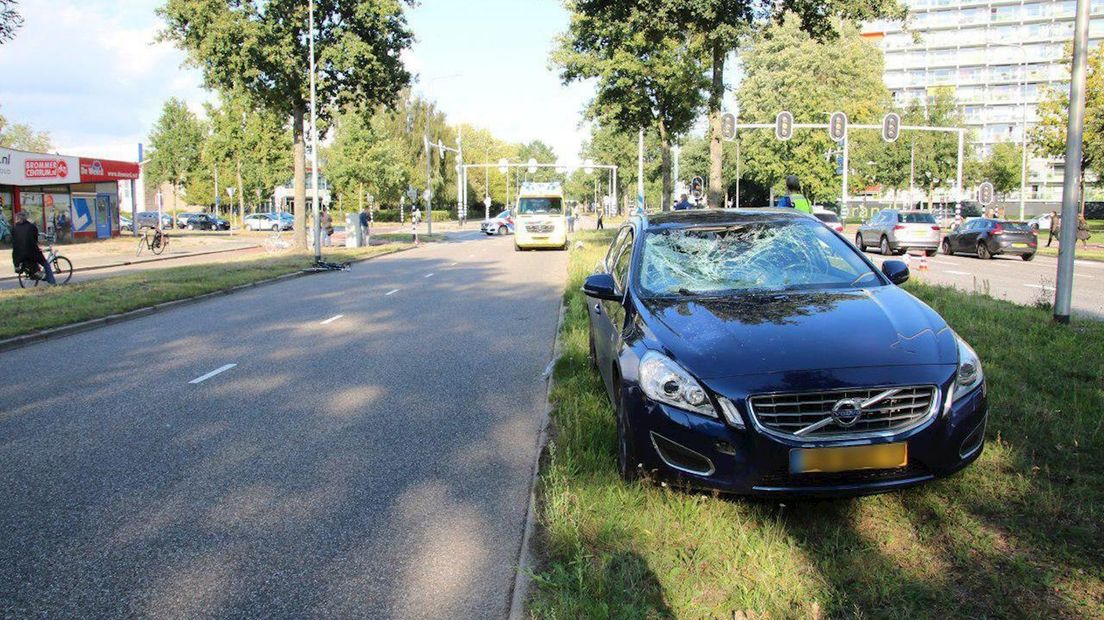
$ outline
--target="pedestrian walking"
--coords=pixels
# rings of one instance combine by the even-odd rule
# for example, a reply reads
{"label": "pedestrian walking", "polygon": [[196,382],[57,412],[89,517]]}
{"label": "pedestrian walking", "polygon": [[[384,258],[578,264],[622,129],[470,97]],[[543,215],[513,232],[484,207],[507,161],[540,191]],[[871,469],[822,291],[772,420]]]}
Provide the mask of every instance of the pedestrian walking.
{"label": "pedestrian walking", "polygon": [[1083,214],[1078,217],[1077,228],[1077,240],[1082,241],[1084,247],[1088,248],[1088,239],[1090,238],[1090,234],[1086,218],[1085,218]]}
{"label": "pedestrian walking", "polygon": [[421,212],[419,207],[415,206],[411,213],[412,232],[414,244],[418,246],[419,242],[418,239],[417,228],[421,220]]}
{"label": "pedestrian walking", "polygon": [[330,214],[328,209],[324,209],[320,217],[320,224],[323,247],[328,247],[332,245],[331,238],[334,229],[333,228],[332,217]]}
{"label": "pedestrian walking", "polygon": [[604,225],[603,218],[604,216],[602,207],[598,207],[597,212],[597,223],[596,230],[604,230]]}
{"label": "pedestrian walking", "polygon": [[574,232],[575,219],[576,219],[575,207],[569,207],[567,214],[567,228],[569,234]]}
{"label": "pedestrian walking", "polygon": [[1052,211],[1050,215],[1050,225],[1048,229],[1048,233],[1047,246],[1049,247],[1058,234],[1059,217],[1056,211]]}

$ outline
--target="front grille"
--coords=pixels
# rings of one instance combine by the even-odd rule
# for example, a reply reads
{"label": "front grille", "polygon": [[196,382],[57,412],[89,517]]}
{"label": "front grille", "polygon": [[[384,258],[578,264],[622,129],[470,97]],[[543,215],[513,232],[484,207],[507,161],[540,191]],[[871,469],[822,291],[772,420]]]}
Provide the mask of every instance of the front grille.
{"label": "front grille", "polygon": [[554,225],[550,224],[530,224],[526,226],[526,231],[532,233],[538,233],[545,234],[552,233],[554,229]]}
{"label": "front grille", "polygon": [[[933,386],[886,387],[799,393],[757,395],[749,398],[749,409],[752,417],[760,428],[771,434],[797,440],[853,439],[865,436],[901,432],[914,428],[929,419],[936,411],[938,390]],[[862,409],[862,413],[853,425],[846,426],[848,415],[839,416],[843,423],[833,417],[833,407],[842,401],[853,399],[859,402],[868,401],[891,389],[895,392]],[[828,419],[827,423],[817,429],[797,435],[798,431]]]}

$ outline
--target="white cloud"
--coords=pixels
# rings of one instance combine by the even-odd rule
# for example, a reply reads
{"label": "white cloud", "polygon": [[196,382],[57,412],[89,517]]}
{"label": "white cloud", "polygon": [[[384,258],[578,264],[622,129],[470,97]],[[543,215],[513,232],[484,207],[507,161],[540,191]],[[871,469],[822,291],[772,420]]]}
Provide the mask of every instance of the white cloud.
{"label": "white cloud", "polygon": [[196,69],[180,67],[185,55],[168,44],[154,41],[161,25],[154,11],[160,0],[141,0],[124,2],[79,0],[55,0],[21,5],[26,22],[13,41],[5,45],[0,60],[0,104],[5,116],[49,132],[60,152],[134,160],[138,142],[143,140],[160,112],[163,102],[172,95],[182,98],[195,108],[211,96],[200,88],[201,79]]}

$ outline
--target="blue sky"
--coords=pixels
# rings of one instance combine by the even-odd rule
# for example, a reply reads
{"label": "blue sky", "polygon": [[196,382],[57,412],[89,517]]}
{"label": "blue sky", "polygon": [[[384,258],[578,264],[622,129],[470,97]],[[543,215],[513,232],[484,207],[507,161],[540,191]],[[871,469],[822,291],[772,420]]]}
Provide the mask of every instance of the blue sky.
{"label": "blue sky", "polygon": [[[37,129],[49,131],[59,152],[131,160],[136,157],[136,143],[144,140],[165,99],[173,95],[185,99],[197,112],[210,95],[201,89],[199,72],[181,66],[185,56],[169,45],[153,43],[160,24],[154,13],[161,0],[38,0],[20,3],[26,22],[14,41],[0,47],[0,110],[10,121],[29,123]],[[424,0],[408,14],[417,41],[406,57],[409,68],[419,75],[415,90],[436,102],[452,120],[487,128],[503,139],[514,141],[541,139],[553,146],[562,160],[574,161],[585,132],[579,129],[580,112],[592,92],[589,85],[562,86],[547,60],[553,37],[567,27],[567,15],[559,0]]]}

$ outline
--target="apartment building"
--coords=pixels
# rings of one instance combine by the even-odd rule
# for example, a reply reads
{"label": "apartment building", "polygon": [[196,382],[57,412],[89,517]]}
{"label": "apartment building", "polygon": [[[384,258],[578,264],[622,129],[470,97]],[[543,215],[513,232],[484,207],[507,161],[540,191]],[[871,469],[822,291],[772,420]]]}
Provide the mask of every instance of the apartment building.
{"label": "apartment building", "polygon": [[[885,82],[898,104],[905,105],[914,100],[926,101],[934,87],[953,87],[978,151],[985,156],[998,141],[1011,140],[1020,145],[1025,124],[1030,129],[1037,121],[1037,106],[1049,87],[1068,90],[1069,68],[1065,61],[1066,45],[1072,43],[1076,0],[906,0],[911,13],[906,23],[881,21],[865,24],[863,35],[879,42],[885,57]],[[1029,148],[1027,207],[1028,214],[1044,210],[1061,201],[1062,162],[1035,157]],[[1090,0],[1090,46],[1095,47],[1104,43],[1104,0]],[[1007,201],[1018,204],[1019,192],[1014,192]]]}

